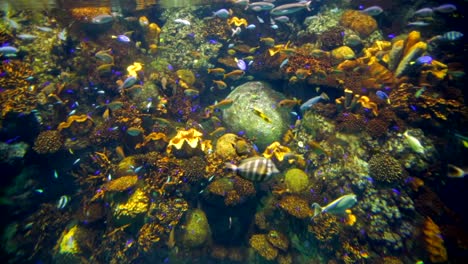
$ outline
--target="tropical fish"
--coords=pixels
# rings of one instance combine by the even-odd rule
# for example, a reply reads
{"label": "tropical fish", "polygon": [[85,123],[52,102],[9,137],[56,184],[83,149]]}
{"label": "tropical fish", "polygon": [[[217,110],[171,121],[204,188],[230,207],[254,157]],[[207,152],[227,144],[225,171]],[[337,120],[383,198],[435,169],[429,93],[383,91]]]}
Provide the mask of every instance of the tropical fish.
{"label": "tropical fish", "polygon": [[423,21],[413,21],[415,22],[411,22],[406,25],[408,26],[423,27],[431,25],[430,24],[430,23]]}
{"label": "tropical fish", "polygon": [[259,109],[255,107],[253,107],[253,109],[254,113],[264,120],[265,121],[269,123],[271,123],[272,122],[270,118],[262,111]]}
{"label": "tropical fish", "polygon": [[66,195],[62,195],[59,199],[57,203],[57,209],[64,209],[69,202],[70,201],[70,197]]}
{"label": "tropical fish", "polygon": [[234,59],[237,64],[237,66],[240,70],[245,71],[247,69],[247,65],[244,60],[235,58],[236,59]]}
{"label": "tropical fish", "polygon": [[131,39],[127,36],[123,34],[119,35],[116,35],[118,36],[112,35],[111,38],[116,39],[120,42],[127,43],[131,42]]}
{"label": "tropical fish", "polygon": [[448,41],[455,41],[463,37],[464,35],[464,34],[458,31],[451,31],[447,32],[442,35],[442,39]]}
{"label": "tropical fish", "polygon": [[468,175],[468,171],[465,169],[459,167],[452,164],[448,164],[448,167],[447,176],[451,178],[462,178]]}
{"label": "tropical fish", "polygon": [[291,108],[301,103],[301,100],[295,98],[293,99],[285,99],[281,100],[278,104],[278,106],[282,107],[286,107]]}
{"label": "tropical fish", "polygon": [[246,29],[251,30],[255,29],[256,28],[255,24],[249,24],[246,28]]}
{"label": "tropical fish", "polygon": [[232,13],[232,11],[225,9],[220,9],[214,12],[213,13],[213,17],[217,17],[223,19],[227,19]]}
{"label": "tropical fish", "polygon": [[278,22],[285,23],[289,22],[290,20],[288,16],[277,16],[279,17],[275,17],[274,20]]}
{"label": "tropical fish", "polygon": [[386,100],[389,105],[391,103],[388,95],[384,92],[379,90],[379,91],[376,92],[376,94],[380,99],[385,100]]}
{"label": "tropical fish", "polygon": [[26,41],[30,41],[35,39],[39,36],[35,35],[26,33],[24,33],[16,35],[16,37],[22,40]]}
{"label": "tropical fish", "polygon": [[266,38],[260,38],[260,42],[262,42],[266,45],[270,47],[273,47],[275,43],[275,40],[273,38],[269,37],[264,37]]}
{"label": "tropical fish", "polygon": [[128,88],[132,86],[136,83],[137,79],[135,76],[130,76],[125,79],[125,80],[119,88],[119,89],[123,89]]}
{"label": "tropical fish", "polygon": [[91,23],[96,24],[104,24],[112,22],[114,19],[112,15],[106,14],[101,14],[96,16],[91,19]]}
{"label": "tropical fish", "polygon": [[280,69],[284,67],[289,61],[289,59],[287,58],[283,60],[279,66]]}
{"label": "tropical fish", "polygon": [[226,168],[236,172],[237,174],[246,179],[255,182],[261,182],[268,181],[276,175],[280,173],[280,172],[275,165],[272,160],[262,157],[252,157],[243,160],[238,166],[230,163],[226,163]]}
{"label": "tropical fish", "polygon": [[252,3],[248,4],[245,9],[250,9],[256,12],[265,11],[273,9],[275,6],[274,4],[267,2],[256,2]]}
{"label": "tropical fish", "polygon": [[185,89],[184,92],[185,95],[188,96],[198,96],[200,92],[199,91],[195,89],[192,89],[188,88],[190,89]]}
{"label": "tropical fish", "polygon": [[225,69],[223,68],[210,68],[207,70],[209,74],[219,75],[223,75],[225,73]]}
{"label": "tropical fish", "polygon": [[379,6],[372,6],[370,7],[369,7],[363,10],[361,10],[361,12],[371,16],[375,16],[380,15],[383,11],[383,9]]}
{"label": "tropical fish", "polygon": [[305,112],[306,110],[310,108],[321,100],[329,100],[329,98],[327,94],[325,93],[323,93],[318,96],[312,98],[307,101],[300,106],[300,108],[301,112]]}
{"label": "tropical fish", "polygon": [[431,9],[433,9],[435,11],[442,13],[451,13],[457,10],[457,7],[455,5],[451,4],[444,4],[439,6]]}
{"label": "tropical fish", "polygon": [[98,51],[95,55],[95,57],[102,61],[106,63],[111,64],[114,62],[114,58],[108,53],[112,50],[110,49],[106,50]]}
{"label": "tropical fish", "polygon": [[186,26],[191,25],[190,21],[186,20],[187,19],[183,19],[177,18],[179,19],[176,19],[173,21],[179,24],[188,25]]}
{"label": "tropical fish", "polygon": [[310,6],[310,5],[312,1],[303,1],[305,2],[292,3],[281,5],[274,8],[270,11],[270,15],[275,16],[281,16],[294,13],[303,10],[301,9],[306,9],[307,11],[311,11]]}
{"label": "tropical fish", "polygon": [[418,10],[413,13],[414,16],[424,17],[428,17],[433,15],[433,10],[434,9],[430,8],[425,7],[427,8],[422,8]]}
{"label": "tropical fish", "polygon": [[209,134],[212,137],[217,137],[224,133],[226,130],[227,129],[223,127],[219,127],[217,128]]}
{"label": "tropical fish", "polygon": [[219,102],[212,105],[208,107],[214,109],[216,108],[220,109],[224,109],[231,106],[233,102],[233,100],[231,99],[225,99]]}
{"label": "tropical fish", "polygon": [[403,134],[407,142],[413,151],[420,154],[424,154],[425,151],[424,148],[420,142],[417,138],[408,134],[408,130]]}
{"label": "tropical fish", "polygon": [[242,77],[245,73],[243,70],[234,70],[230,72],[225,74],[224,75],[223,79],[229,78],[235,80],[236,80]]}
{"label": "tropical fish", "polygon": [[225,89],[227,86],[227,85],[224,81],[220,80],[213,80],[213,83],[215,83],[217,88],[221,90]]}
{"label": "tropical fish", "polygon": [[148,27],[149,25],[149,21],[147,17],[146,16],[143,16],[139,17],[138,21],[140,26],[143,27]]}
{"label": "tropical fish", "polygon": [[413,62],[418,65],[429,64],[433,61],[433,58],[431,56],[425,55],[426,56],[422,56],[418,58]]}
{"label": "tropical fish", "polygon": [[16,55],[16,54],[19,50],[16,48],[12,46],[3,46],[1,47],[0,48],[0,54],[2,54],[6,56],[11,56]]}
{"label": "tropical fish", "polygon": [[312,209],[314,209],[314,213],[313,217],[317,216],[317,215],[322,213],[339,214],[344,214],[346,210],[354,206],[357,202],[356,195],[354,194],[348,194],[340,197],[330,203],[324,207],[321,207],[319,204],[315,203],[312,204]]}

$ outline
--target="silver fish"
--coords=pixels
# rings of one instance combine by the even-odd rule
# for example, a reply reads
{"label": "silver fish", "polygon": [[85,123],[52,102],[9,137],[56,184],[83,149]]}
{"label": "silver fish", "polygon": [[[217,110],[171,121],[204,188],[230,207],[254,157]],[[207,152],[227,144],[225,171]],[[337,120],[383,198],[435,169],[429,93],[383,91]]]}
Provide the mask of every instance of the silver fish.
{"label": "silver fish", "polygon": [[414,16],[423,17],[429,17],[433,15],[433,10],[434,9],[430,8],[425,7],[427,8],[422,8],[418,10],[413,13]]}
{"label": "silver fish", "polygon": [[381,7],[377,6],[372,6],[370,7],[369,7],[361,11],[361,12],[371,16],[376,16],[380,15],[383,11],[383,9]]}
{"label": "silver fish", "polygon": [[94,24],[105,24],[113,21],[114,19],[112,15],[104,14],[100,14],[102,15],[98,15],[92,18],[91,21]]}
{"label": "silver fish", "polygon": [[272,160],[262,157],[252,157],[243,160],[238,166],[230,163],[226,163],[226,168],[234,171],[242,177],[246,179],[251,181],[258,182],[268,181],[280,172],[275,165]]}
{"label": "silver fish", "polygon": [[60,209],[64,209],[69,202],[70,201],[70,197],[66,195],[62,195],[58,201],[57,204],[57,208]]}
{"label": "silver fish", "polygon": [[312,98],[307,101],[300,106],[301,113],[305,111],[317,103],[322,100],[329,100],[329,98],[327,94],[325,93],[323,93],[318,96]]}
{"label": "silver fish", "polygon": [[297,12],[303,9],[307,9],[306,10],[311,12],[310,5],[312,1],[306,1],[308,2],[303,2],[286,4],[278,6],[274,8],[270,11],[270,15],[277,16],[281,16]]}
{"label": "silver fish", "polygon": [[356,195],[354,194],[348,194],[340,197],[323,207],[316,203],[312,203],[312,209],[314,209],[314,213],[313,217],[314,217],[321,213],[340,214],[344,214],[346,210],[354,206],[357,202]]}

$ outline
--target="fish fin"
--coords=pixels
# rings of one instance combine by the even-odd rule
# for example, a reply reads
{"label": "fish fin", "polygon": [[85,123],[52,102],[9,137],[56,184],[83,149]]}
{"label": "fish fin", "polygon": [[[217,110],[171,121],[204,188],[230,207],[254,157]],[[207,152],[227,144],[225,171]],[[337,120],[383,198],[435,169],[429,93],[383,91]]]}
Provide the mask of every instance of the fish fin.
{"label": "fish fin", "polygon": [[235,171],[237,170],[237,166],[231,163],[225,163],[226,169],[233,170],[231,171]]}
{"label": "fish fin", "polygon": [[322,92],[320,96],[321,96],[321,98],[328,101],[329,100],[330,100],[329,96],[324,92]]}
{"label": "fish fin", "polygon": [[316,217],[318,215],[322,212],[322,209],[320,205],[316,203],[313,203],[312,206],[313,211],[314,209],[314,214],[312,218]]}

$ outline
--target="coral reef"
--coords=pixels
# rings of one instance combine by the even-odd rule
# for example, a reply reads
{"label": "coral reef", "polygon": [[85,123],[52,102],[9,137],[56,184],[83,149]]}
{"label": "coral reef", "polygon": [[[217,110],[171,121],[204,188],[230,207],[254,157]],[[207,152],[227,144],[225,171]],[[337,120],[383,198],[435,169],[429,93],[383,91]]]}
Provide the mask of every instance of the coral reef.
{"label": "coral reef", "polygon": [[312,222],[308,226],[308,231],[314,234],[314,237],[320,241],[327,241],[333,239],[338,234],[339,230],[339,226],[336,217],[330,214],[321,214],[316,216]]}
{"label": "coral reef", "polygon": [[44,154],[55,153],[61,149],[63,145],[63,138],[59,132],[60,131],[54,130],[45,130],[47,131],[42,131],[37,137],[35,140],[33,148],[36,152],[40,154]]}
{"label": "coral reef", "polygon": [[303,191],[308,187],[309,183],[308,175],[303,171],[303,170],[295,168],[291,168],[293,169],[290,169],[286,172],[284,177],[284,181],[288,189],[293,193],[299,193]]}
{"label": "coral reef", "polygon": [[444,246],[444,242],[439,227],[434,223],[432,219],[428,217],[425,219],[423,229],[423,236],[426,243],[426,249],[429,253],[429,257],[432,263],[442,263],[447,261],[448,259],[446,248]]}
{"label": "coral reef", "polygon": [[399,182],[404,176],[404,170],[398,160],[387,154],[383,153],[379,153],[372,156],[368,163],[369,165],[369,175],[376,180],[381,182],[392,183]]}
{"label": "coral reef", "polygon": [[268,240],[267,235],[263,234],[253,234],[249,240],[249,245],[261,256],[267,260],[274,260],[278,255],[278,249],[271,245]]}
{"label": "coral reef", "polygon": [[307,201],[303,199],[298,196],[290,195],[282,197],[279,203],[279,207],[284,210],[291,215],[300,219],[304,219],[313,215],[313,213]]}
{"label": "coral reef", "polygon": [[356,32],[362,37],[366,37],[370,35],[370,34],[377,29],[377,23],[374,18],[366,14],[356,10],[345,10],[341,16],[340,20],[340,24],[345,27],[349,28]]}

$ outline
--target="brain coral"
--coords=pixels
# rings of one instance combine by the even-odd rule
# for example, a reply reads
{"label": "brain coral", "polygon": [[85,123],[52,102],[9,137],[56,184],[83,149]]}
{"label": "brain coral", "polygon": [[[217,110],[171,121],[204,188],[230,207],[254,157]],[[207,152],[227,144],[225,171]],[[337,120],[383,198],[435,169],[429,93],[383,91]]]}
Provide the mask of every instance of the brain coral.
{"label": "brain coral", "polygon": [[370,34],[377,29],[377,23],[373,17],[359,11],[355,10],[346,10],[342,15],[340,20],[340,24],[346,27],[351,29],[356,32],[362,37],[366,37],[370,35]]}
{"label": "brain coral", "polygon": [[400,163],[393,157],[387,154],[382,153],[376,154],[370,159],[368,163],[369,169],[369,173],[371,177],[378,181],[390,183],[395,182],[399,180],[403,177],[404,171]]}
{"label": "brain coral", "polygon": [[41,132],[36,139],[34,143],[33,149],[38,153],[41,154],[54,153],[58,151],[62,147],[63,143],[63,139],[60,133],[56,130],[48,130]]}

